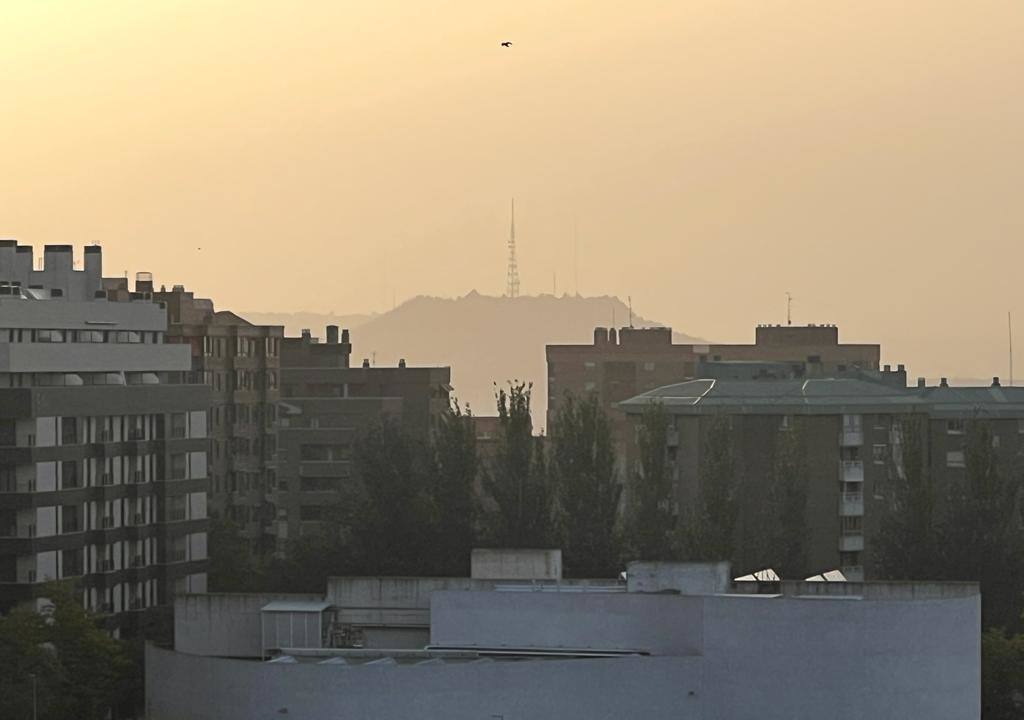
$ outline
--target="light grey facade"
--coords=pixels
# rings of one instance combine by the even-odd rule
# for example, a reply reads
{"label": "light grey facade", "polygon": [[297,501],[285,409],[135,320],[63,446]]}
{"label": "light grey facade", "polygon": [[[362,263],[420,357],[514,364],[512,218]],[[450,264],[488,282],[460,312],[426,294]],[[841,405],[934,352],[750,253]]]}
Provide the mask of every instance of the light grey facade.
{"label": "light grey facade", "polygon": [[205,591],[207,547],[207,428],[208,388],[190,382],[188,348],[165,344],[166,310],[143,295],[131,294],[122,302],[110,301],[103,287],[101,249],[95,245],[84,249],[84,270],[74,270],[71,246],[46,246],[43,270],[33,270],[32,248],[0,240],[0,604],[4,607],[34,597],[47,580],[76,579],[85,607],[110,616],[114,628],[131,628],[142,610],[170,602],[175,593]]}
{"label": "light grey facade", "polygon": [[[479,583],[456,589],[439,579],[403,580],[407,593],[430,587],[429,645],[419,650],[281,648],[272,663],[199,656],[151,647],[147,648],[147,709],[150,720],[177,718],[356,718],[693,718],[697,719],[886,718],[956,719],[977,717],[980,711],[980,597],[974,584],[784,583],[768,595],[758,594],[757,583],[735,583],[732,594],[687,594],[686,579],[716,576],[715,565],[692,571],[659,565],[669,575],[658,580],[658,566],[644,569],[648,586],[668,588],[681,578],[685,586],[654,592],[628,592],[626,586]],[[386,594],[402,595],[397,586]]]}

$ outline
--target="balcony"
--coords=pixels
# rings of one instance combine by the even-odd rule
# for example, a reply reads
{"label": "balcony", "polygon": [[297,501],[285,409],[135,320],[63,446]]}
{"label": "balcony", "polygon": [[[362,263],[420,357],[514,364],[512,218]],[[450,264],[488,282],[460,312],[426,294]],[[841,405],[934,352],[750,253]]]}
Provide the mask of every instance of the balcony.
{"label": "balcony", "polygon": [[839,437],[839,443],[841,447],[860,447],[864,444],[863,432],[860,427],[843,427]]}
{"label": "balcony", "polygon": [[842,566],[840,570],[848,582],[864,582],[864,575],[863,566],[857,565],[855,566]]}
{"label": "balcony", "polygon": [[843,482],[858,483],[864,483],[864,472],[863,461],[857,460],[845,460],[840,462],[840,479]]}
{"label": "balcony", "polygon": [[840,552],[858,552],[864,550],[864,536],[860,533],[852,534],[841,535],[838,542]]}
{"label": "balcony", "polygon": [[839,501],[839,515],[842,517],[862,517],[864,514],[864,501],[862,493],[857,493],[850,492],[846,493],[841,493]]}

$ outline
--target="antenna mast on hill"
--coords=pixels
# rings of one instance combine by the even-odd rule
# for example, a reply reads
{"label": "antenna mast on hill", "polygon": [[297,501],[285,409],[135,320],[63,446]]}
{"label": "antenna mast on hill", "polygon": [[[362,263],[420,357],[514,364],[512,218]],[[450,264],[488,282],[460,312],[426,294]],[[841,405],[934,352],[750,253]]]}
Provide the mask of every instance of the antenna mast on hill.
{"label": "antenna mast on hill", "polygon": [[510,298],[515,298],[519,296],[519,291],[520,283],[516,255],[515,229],[514,220],[514,197],[511,206],[511,213],[510,234],[508,242],[508,249],[509,253],[507,271],[507,281],[506,296]]}

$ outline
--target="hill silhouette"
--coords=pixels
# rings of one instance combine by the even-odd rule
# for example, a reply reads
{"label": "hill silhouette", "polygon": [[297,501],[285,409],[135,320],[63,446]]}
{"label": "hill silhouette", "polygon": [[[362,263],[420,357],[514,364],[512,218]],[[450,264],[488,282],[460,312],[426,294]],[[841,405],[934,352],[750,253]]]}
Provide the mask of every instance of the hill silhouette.
{"label": "hill silhouette", "polygon": [[[458,299],[418,296],[380,315],[338,315],[245,313],[250,322],[284,324],[289,335],[296,335],[304,328],[310,328],[315,336],[323,337],[325,324],[337,324],[351,329],[352,365],[360,364],[365,357],[376,365],[395,365],[402,358],[410,365],[451,365],[454,394],[461,402],[468,402],[476,415],[494,415],[494,384],[516,379],[534,383],[535,424],[542,425],[546,399],[545,345],[561,343],[591,343],[595,326],[623,326],[628,323],[629,309],[619,298],[611,296],[592,297],[540,295],[511,298],[482,295],[474,291]],[[633,325],[640,328],[659,324],[634,314]],[[702,342],[681,333],[674,333],[675,342]]]}

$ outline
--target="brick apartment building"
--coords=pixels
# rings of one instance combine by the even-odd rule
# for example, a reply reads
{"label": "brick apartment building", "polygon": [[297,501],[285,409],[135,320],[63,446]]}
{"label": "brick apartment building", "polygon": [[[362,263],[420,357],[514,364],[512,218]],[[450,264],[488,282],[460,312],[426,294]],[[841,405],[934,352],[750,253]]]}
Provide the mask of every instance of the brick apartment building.
{"label": "brick apartment building", "polygon": [[211,388],[212,398],[209,421],[210,441],[211,516],[232,519],[257,554],[274,549],[273,522],[276,512],[267,497],[274,478],[268,464],[276,449],[276,411],[279,397],[280,349],[284,327],[255,325],[230,311],[217,311],[212,300],[196,297],[179,284],[168,291],[162,288],[152,296],[167,306],[169,324],[166,342],[189,345],[192,371]]}
{"label": "brick apartment building", "polygon": [[624,474],[627,489],[638,468],[635,426],[650,403],[659,403],[669,415],[668,453],[674,484],[674,510],[687,507],[699,492],[701,455],[710,426],[726,419],[734,449],[735,475],[741,507],[737,530],[737,573],[757,571],[758,520],[766,505],[771,469],[783,435],[795,434],[806,466],[809,558],[808,575],[840,568],[850,581],[872,577],[872,541],[885,514],[891,511],[893,482],[903,470],[904,433],[915,427],[927,434],[922,440],[930,474],[940,501],[949,482],[963,477],[965,428],[973,418],[990,422],[999,464],[1010,472],[1024,449],[1024,388],[1001,387],[996,379],[991,387],[950,388],[944,381],[937,387],[903,387],[892,381],[904,373],[884,370],[877,379],[744,380],[698,379],[655,389],[619,404],[630,422]]}
{"label": "brick apartment building", "polygon": [[277,509],[276,530],[278,554],[285,553],[288,540],[324,528],[325,523],[337,517],[338,505],[344,502],[353,482],[359,482],[352,470],[353,445],[363,431],[385,416],[399,423],[404,432],[426,441],[437,416],[449,406],[450,369],[446,367],[407,367],[403,360],[397,367],[372,367],[365,359],[360,367],[350,367],[351,344],[348,330],[343,330],[339,339],[338,327],[327,326],[325,343],[304,331],[301,337],[283,339],[281,355],[281,388],[274,502]]}

